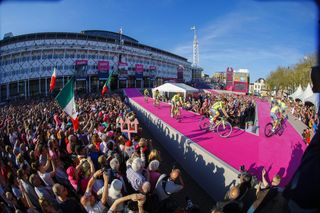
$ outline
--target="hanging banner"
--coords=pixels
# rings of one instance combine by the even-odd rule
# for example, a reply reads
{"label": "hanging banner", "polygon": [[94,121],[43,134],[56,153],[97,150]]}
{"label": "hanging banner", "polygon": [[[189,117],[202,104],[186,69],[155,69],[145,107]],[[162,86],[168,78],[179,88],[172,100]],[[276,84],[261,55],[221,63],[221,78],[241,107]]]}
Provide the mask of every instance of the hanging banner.
{"label": "hanging banner", "polygon": [[177,68],[177,82],[179,83],[183,83],[183,75],[184,67],[181,65],[180,64]]}
{"label": "hanging banner", "polygon": [[233,78],[234,72],[232,68],[230,67],[228,67],[226,71],[226,90],[232,91],[233,89]]}
{"label": "hanging banner", "polygon": [[87,76],[87,72],[88,62],[87,60],[76,60],[75,63],[75,75],[74,73],[76,80],[86,80]]}
{"label": "hanging banner", "polygon": [[118,65],[118,77],[124,79],[125,77],[125,80],[128,76],[128,64],[124,62],[119,62]]}
{"label": "hanging banner", "polygon": [[135,67],[135,75],[137,79],[142,79],[143,77],[143,65],[141,64],[136,64]]}
{"label": "hanging banner", "polygon": [[109,75],[109,70],[110,68],[109,61],[98,61],[98,76],[99,80],[107,80]]}
{"label": "hanging banner", "polygon": [[154,80],[156,76],[156,66],[149,66],[149,78],[152,80]]}

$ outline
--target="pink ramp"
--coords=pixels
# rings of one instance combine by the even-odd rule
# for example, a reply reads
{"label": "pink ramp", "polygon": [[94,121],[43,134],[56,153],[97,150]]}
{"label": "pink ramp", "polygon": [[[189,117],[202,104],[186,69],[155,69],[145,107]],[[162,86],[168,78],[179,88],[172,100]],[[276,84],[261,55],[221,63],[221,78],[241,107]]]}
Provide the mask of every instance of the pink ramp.
{"label": "pink ramp", "polygon": [[304,151],[306,147],[297,131],[287,121],[285,130],[282,136],[275,135],[270,138],[264,137],[264,127],[270,120],[270,105],[266,102],[257,101],[258,116],[259,122],[259,135],[251,134],[239,129],[234,129],[229,138],[221,138],[216,133],[210,132],[205,133],[198,128],[198,123],[201,116],[192,112],[182,110],[182,121],[179,122],[170,117],[170,105],[162,102],[160,109],[153,106],[153,102],[150,98],[148,103],[146,103],[142,94],[136,89],[125,89],[126,95],[141,106],[193,141],[205,149],[209,152],[234,168],[238,170],[241,165],[245,165],[246,169],[255,174],[260,178],[261,176],[262,167],[266,168],[268,176],[271,179],[277,173],[283,177],[281,185],[283,186],[287,184],[296,170],[299,164]]}

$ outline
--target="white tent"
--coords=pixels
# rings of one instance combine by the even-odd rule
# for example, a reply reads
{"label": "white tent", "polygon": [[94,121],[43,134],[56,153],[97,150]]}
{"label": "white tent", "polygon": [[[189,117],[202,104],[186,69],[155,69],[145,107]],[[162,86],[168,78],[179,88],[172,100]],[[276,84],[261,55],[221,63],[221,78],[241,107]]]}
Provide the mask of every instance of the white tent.
{"label": "white tent", "polygon": [[200,91],[197,89],[182,83],[166,83],[158,87],[152,89],[153,94],[156,90],[159,90],[160,93],[183,93],[185,98],[187,93],[194,93]]}
{"label": "white tent", "polygon": [[320,105],[319,100],[320,96],[319,98],[319,93],[314,93],[312,96],[308,97],[305,99],[304,100],[305,104],[307,102],[309,102],[315,105],[316,110],[320,109],[319,108],[319,103]]}
{"label": "white tent", "polygon": [[303,94],[303,91],[300,84],[299,86],[295,92],[292,94],[288,96],[294,99],[294,100],[299,96],[302,94]]}
{"label": "white tent", "polygon": [[303,93],[298,96],[295,97],[295,99],[298,99],[302,101],[303,102],[305,101],[303,100],[313,95],[313,92],[310,84],[309,83],[306,89],[305,89]]}

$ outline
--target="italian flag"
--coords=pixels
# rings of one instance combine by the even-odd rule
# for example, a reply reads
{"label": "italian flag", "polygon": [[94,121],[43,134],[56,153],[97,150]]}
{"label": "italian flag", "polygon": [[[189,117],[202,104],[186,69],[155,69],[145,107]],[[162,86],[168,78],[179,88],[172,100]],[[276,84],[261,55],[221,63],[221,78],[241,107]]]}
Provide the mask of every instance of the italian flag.
{"label": "italian flag", "polygon": [[71,118],[73,124],[74,130],[75,131],[77,131],[79,127],[79,123],[77,115],[75,100],[74,95],[74,78],[71,78],[64,87],[55,98],[58,103],[65,113],[69,115]]}
{"label": "italian flag", "polygon": [[56,77],[56,68],[54,68],[53,75],[52,73],[50,84],[49,92],[52,92],[53,91],[55,87]]}
{"label": "italian flag", "polygon": [[108,78],[104,85],[102,89],[102,93],[101,91],[102,96],[109,91],[110,91],[110,86],[112,74],[113,73],[112,70],[109,74]]}

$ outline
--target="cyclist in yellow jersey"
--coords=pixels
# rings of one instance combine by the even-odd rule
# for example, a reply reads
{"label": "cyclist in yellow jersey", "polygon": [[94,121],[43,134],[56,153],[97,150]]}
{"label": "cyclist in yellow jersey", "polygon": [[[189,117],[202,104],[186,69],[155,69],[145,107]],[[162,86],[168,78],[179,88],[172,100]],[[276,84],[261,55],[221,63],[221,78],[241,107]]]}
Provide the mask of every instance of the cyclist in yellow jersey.
{"label": "cyclist in yellow jersey", "polygon": [[182,98],[179,93],[178,93],[174,95],[171,100],[171,109],[170,114],[171,112],[171,117],[173,117],[174,113],[174,111],[177,109],[175,108],[183,105],[183,101]]}
{"label": "cyclist in yellow jersey", "polygon": [[278,115],[280,111],[280,108],[276,102],[275,104],[273,104],[270,111],[270,115],[273,121],[272,124],[273,122],[273,127],[272,131],[276,130],[275,129],[278,125]]}
{"label": "cyclist in yellow jersey", "polygon": [[144,92],[144,98],[147,103],[148,101],[149,92],[148,89],[145,89]]}
{"label": "cyclist in yellow jersey", "polygon": [[160,104],[159,100],[160,96],[160,94],[159,90],[156,90],[154,93],[154,105],[157,106],[155,105]]}
{"label": "cyclist in yellow jersey", "polygon": [[225,115],[225,117],[229,117],[226,111],[225,112],[225,107],[227,100],[225,98],[221,101],[218,101],[214,103],[211,107],[210,112],[210,122],[215,123],[217,119],[220,115],[221,113]]}

